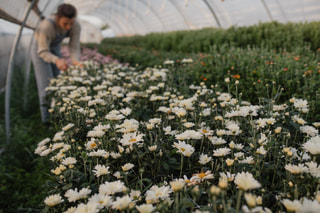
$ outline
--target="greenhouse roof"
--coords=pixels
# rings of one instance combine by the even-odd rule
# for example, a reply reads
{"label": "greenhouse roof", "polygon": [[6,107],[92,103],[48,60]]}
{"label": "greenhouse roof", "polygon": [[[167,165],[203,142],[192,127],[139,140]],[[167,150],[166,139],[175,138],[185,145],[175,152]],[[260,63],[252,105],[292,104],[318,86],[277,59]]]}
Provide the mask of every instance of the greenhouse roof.
{"label": "greenhouse roof", "polygon": [[[87,20],[91,18],[98,29],[105,28],[109,26],[115,36],[143,35],[154,32],[166,32],[180,30],[188,30],[199,29],[209,27],[224,28],[228,28],[232,26],[247,26],[257,24],[261,22],[277,21],[282,23],[289,22],[307,22],[320,20],[320,0],[96,0],[92,1],[84,0],[58,0],[54,1],[44,0],[39,0],[38,6],[45,16],[55,12],[57,5],[63,2],[72,4],[78,9],[79,17]],[[28,0],[1,0],[0,17],[15,23],[20,23],[28,4]],[[35,27],[39,17],[32,11],[26,25],[31,28]]]}

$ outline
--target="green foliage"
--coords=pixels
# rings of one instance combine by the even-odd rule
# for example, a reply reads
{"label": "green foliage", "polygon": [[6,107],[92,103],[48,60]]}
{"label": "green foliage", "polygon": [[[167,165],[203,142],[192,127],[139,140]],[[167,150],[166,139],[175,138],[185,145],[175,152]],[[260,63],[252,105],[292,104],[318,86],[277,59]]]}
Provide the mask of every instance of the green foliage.
{"label": "green foliage", "polygon": [[[234,83],[237,79],[240,83],[239,89],[244,92],[242,98],[258,104],[260,97],[266,97],[271,98],[271,93],[280,88],[282,94],[277,98],[281,101],[287,100],[292,97],[309,99],[312,109],[312,114],[309,116],[315,120],[320,118],[319,100],[320,90],[318,89],[320,85],[319,61],[320,51],[315,52],[308,46],[299,46],[291,47],[292,53],[280,48],[278,51],[270,50],[265,47],[246,47],[242,48],[238,47],[233,44],[225,44],[210,46],[210,50],[206,53],[194,54],[196,53],[179,53],[172,51],[149,50],[141,47],[113,45],[102,44],[98,48],[103,54],[118,58],[120,62],[125,62],[142,69],[148,67],[168,67],[171,71],[176,73],[176,78],[172,80],[176,83],[178,91],[183,92],[182,90],[186,85],[197,84],[203,81],[208,85],[216,84],[220,85],[228,76]],[[185,58],[191,58],[194,63],[180,63]],[[164,65],[163,62],[169,59],[175,62],[173,65]],[[221,85],[222,89],[226,89],[226,85]]]}
{"label": "green foliage", "polygon": [[[12,93],[10,113],[11,123],[11,129],[10,144],[6,144],[4,103],[5,93],[0,94],[1,111],[0,124],[0,148],[2,152],[0,156],[0,210],[7,213],[26,212],[40,212],[43,207],[41,205],[45,196],[45,188],[47,168],[45,162],[41,161],[35,156],[34,151],[38,142],[49,135],[50,131],[42,124],[39,112],[39,106],[34,77],[32,73],[30,80],[28,90],[24,89],[24,74],[22,68],[18,67],[14,70],[12,89]],[[26,91],[28,91],[28,100],[24,106],[23,102],[23,98]]]}
{"label": "green foliage", "polygon": [[285,49],[290,52],[293,51],[296,46],[302,46],[307,43],[314,52],[320,47],[319,35],[320,33],[320,22],[300,23],[285,23],[271,22],[269,23],[260,23],[257,25],[246,27],[238,27],[234,26],[227,29],[207,28],[196,30],[177,31],[165,33],[151,33],[144,36],[139,36],[115,38],[105,38],[102,43],[106,45],[137,46],[150,50],[154,49],[164,51],[171,51],[189,53],[200,53],[198,52],[208,53],[211,46],[219,46],[227,44],[232,44],[236,47],[246,48],[248,46],[266,47],[270,50],[274,50]]}

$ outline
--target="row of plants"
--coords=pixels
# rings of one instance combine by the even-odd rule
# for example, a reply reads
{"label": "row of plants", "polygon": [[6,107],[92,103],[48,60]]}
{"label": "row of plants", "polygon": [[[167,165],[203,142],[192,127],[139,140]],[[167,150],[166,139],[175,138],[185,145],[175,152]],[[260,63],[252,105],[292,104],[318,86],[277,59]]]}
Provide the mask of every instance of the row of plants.
{"label": "row of plants", "polygon": [[[154,50],[149,50],[132,46],[106,45],[100,45],[97,47],[100,52],[118,59],[122,62],[126,62],[133,66],[142,69],[147,67],[162,66],[166,63],[171,65],[171,69],[175,70],[179,73],[183,73],[183,76],[178,77],[177,85],[180,86],[180,78],[184,78],[187,85],[194,84],[198,84],[203,81],[208,86],[224,81],[226,76],[241,82],[241,89],[246,92],[243,97],[255,103],[262,101],[261,97],[270,98],[271,94],[275,90],[281,90],[281,96],[278,97],[281,101],[286,100],[293,96],[310,100],[311,113],[310,118],[319,119],[320,114],[319,107],[320,66],[319,62],[320,52],[313,52],[309,46],[295,47],[293,52],[268,50],[269,49],[256,47],[248,48],[239,48],[232,45],[223,44],[218,47],[214,45],[208,53],[179,53]],[[193,63],[182,63],[181,57],[193,61]],[[226,85],[223,89],[227,89]],[[183,71],[188,70],[188,72]]]}
{"label": "row of plants", "polygon": [[[293,96],[285,100],[279,98],[283,92],[277,83],[256,87],[257,102],[254,97],[246,98],[247,89],[246,84],[253,85],[254,81],[244,81],[228,72],[224,73],[224,79],[208,85],[208,81],[203,78],[199,84],[192,84],[188,76],[194,76],[193,64],[196,60],[180,57],[179,61],[167,60],[158,65],[150,67],[130,66],[117,63],[97,64],[92,61],[84,62],[84,68],[72,67],[53,81],[47,89],[53,101],[50,108],[51,118],[56,130],[55,134],[39,142],[35,152],[45,161],[50,163],[51,186],[43,203],[44,212],[253,212],[316,212],[320,210],[319,181],[320,161],[319,120],[315,120],[311,99]],[[269,81],[275,77],[262,70],[257,70],[257,74],[262,75]],[[296,95],[304,96],[303,92]],[[291,61],[295,63],[301,59]]]}
{"label": "row of plants", "polygon": [[[0,212],[6,213],[29,212],[42,212],[43,202],[46,196],[46,192],[48,185],[48,169],[49,165],[42,161],[38,157],[34,152],[37,146],[36,142],[55,133],[54,127],[42,124],[41,121],[40,110],[34,73],[32,71],[28,82],[25,81],[25,67],[21,65],[15,67],[13,74],[12,89],[10,104],[11,131],[9,144],[6,143],[5,110],[4,111],[5,101],[5,93],[0,94],[0,169]],[[104,63],[116,61],[99,53],[94,49],[89,49],[83,46],[81,49],[81,60],[94,60],[98,63]],[[69,53],[66,47],[62,47],[63,56],[69,59]]]}
{"label": "row of plants", "polygon": [[298,23],[287,23],[271,22],[269,23],[260,23],[257,25],[246,27],[238,27],[234,26],[227,29],[211,28],[207,28],[199,30],[195,30],[177,31],[165,33],[151,33],[144,36],[140,36],[113,38],[106,38],[101,42],[104,44],[116,44],[124,46],[133,45],[137,47],[141,47],[149,50],[153,49],[165,51],[171,51],[187,53],[197,53],[201,52],[206,53],[210,51],[212,46],[223,44],[231,44],[236,47],[245,48],[249,46],[252,47],[256,46],[260,47],[264,47],[270,50],[286,49],[288,51],[294,51],[294,47],[298,46],[302,46],[306,44],[310,45],[312,50],[315,51],[320,47],[320,42],[318,38],[320,34],[319,26],[320,22]]}

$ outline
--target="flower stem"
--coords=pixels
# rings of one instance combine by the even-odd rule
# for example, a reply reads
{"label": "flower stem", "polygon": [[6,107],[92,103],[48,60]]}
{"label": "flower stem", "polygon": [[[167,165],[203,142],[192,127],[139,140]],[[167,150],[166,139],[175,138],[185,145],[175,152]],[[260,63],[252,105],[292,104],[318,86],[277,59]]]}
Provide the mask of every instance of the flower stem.
{"label": "flower stem", "polygon": [[181,178],[182,174],[183,164],[183,155],[181,153],[181,164],[180,173],[179,177]]}
{"label": "flower stem", "polygon": [[239,213],[240,206],[241,202],[241,198],[243,193],[243,190],[240,189],[238,192],[237,200],[236,209],[236,213]]}

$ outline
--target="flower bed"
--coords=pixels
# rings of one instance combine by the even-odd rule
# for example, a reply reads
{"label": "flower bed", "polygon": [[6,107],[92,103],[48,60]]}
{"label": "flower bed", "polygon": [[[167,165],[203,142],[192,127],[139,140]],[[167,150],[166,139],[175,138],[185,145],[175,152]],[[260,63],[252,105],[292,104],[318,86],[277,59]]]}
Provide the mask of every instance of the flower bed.
{"label": "flower bed", "polygon": [[239,80],[226,78],[225,83],[228,87],[232,84],[235,91],[224,91],[215,85],[208,87],[203,83],[199,85],[190,85],[187,92],[181,92],[176,87],[177,73],[170,70],[171,64],[166,64],[164,68],[154,67],[141,70],[116,63],[98,65],[88,61],[82,69],[74,67],[53,80],[47,89],[53,99],[50,111],[52,120],[57,130],[55,135],[40,142],[34,152],[51,161],[52,186],[45,201],[45,212],[114,212],[118,211],[137,212],[251,212],[292,211],[303,212],[308,209],[312,212],[318,212],[320,208],[320,193],[319,188],[320,166],[319,168],[320,139],[318,132],[319,122],[309,123],[306,117],[309,110],[308,101],[292,97],[284,103],[276,103],[274,99],[267,99],[256,106],[241,98],[244,91],[238,91]]}

